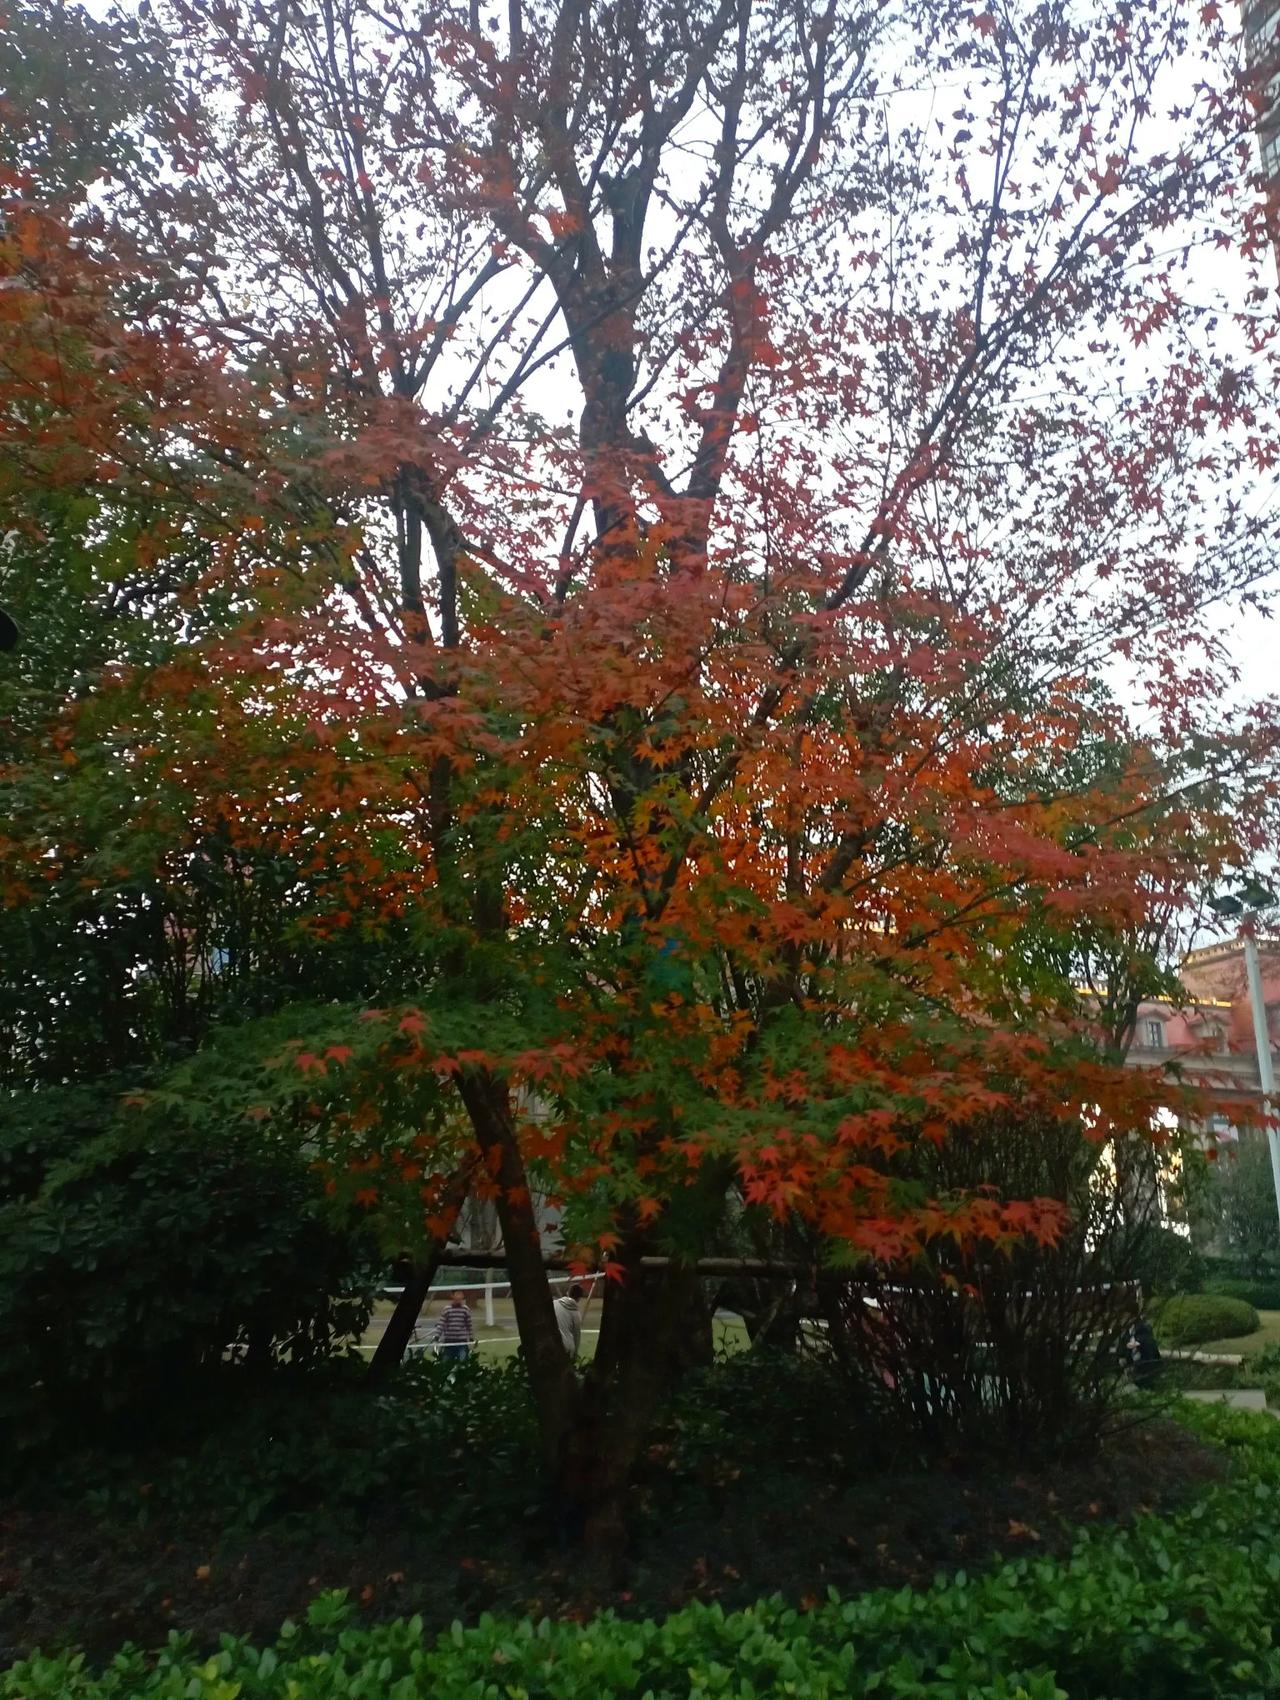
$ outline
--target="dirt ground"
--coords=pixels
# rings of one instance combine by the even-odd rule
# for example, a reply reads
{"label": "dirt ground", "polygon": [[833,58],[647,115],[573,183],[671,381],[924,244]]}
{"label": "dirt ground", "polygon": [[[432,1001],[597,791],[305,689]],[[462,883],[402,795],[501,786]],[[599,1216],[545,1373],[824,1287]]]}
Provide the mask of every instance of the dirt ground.
{"label": "dirt ground", "polygon": [[156,1645],[175,1627],[192,1630],[198,1645],[213,1646],[224,1630],[270,1639],[286,1617],[299,1618],[318,1591],[345,1586],[361,1615],[384,1618],[419,1611],[432,1629],[491,1610],[578,1618],[606,1604],[631,1613],[663,1613],[695,1598],[733,1605],[779,1591],[798,1602],[821,1599],[832,1585],[844,1595],[880,1585],[925,1584],[938,1573],[988,1564],[998,1555],[1061,1552],[1080,1524],[1115,1522],[1176,1503],[1220,1471],[1216,1457],[1177,1425],[1162,1422],[1118,1436],[1095,1460],[1049,1473],[971,1473],[958,1467],[917,1474],[872,1475],[853,1487],[825,1484],[820,1475],[739,1481],[724,1490],[663,1495],[660,1482],[638,1494],[635,1542],[618,1579],[609,1579],[580,1555],[547,1548],[535,1509],[514,1503],[503,1531],[476,1531],[474,1543],[444,1545],[410,1504],[373,1507],[363,1530],[340,1537],[288,1539],[268,1530],[244,1542],[227,1542],[216,1528],[172,1521],[145,1528],[96,1520],[83,1509],[0,1510],[0,1667],[34,1648],[78,1642],[100,1657],[127,1641]]}

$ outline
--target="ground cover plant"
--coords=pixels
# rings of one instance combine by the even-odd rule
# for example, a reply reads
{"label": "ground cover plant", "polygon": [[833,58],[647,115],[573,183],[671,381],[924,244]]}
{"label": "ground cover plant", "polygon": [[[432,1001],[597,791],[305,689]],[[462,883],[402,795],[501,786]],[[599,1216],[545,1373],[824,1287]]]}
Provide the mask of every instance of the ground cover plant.
{"label": "ground cover plant", "polygon": [[664,1613],[693,1600],[740,1605],[779,1589],[793,1602],[887,1584],[926,1586],[938,1570],[974,1569],[999,1551],[1062,1552],[1079,1524],[1124,1522],[1144,1507],[1176,1505],[1216,1473],[1214,1457],[1178,1428],[1122,1429],[1098,1450],[1043,1469],[969,1457],[961,1447],[934,1457],[860,1411],[819,1362],[766,1353],[740,1353],[693,1375],[661,1412],[627,1500],[630,1539],[617,1577],[555,1538],[537,1467],[537,1432],[527,1379],[519,1362],[457,1370],[415,1362],[374,1396],[352,1365],[249,1389],[237,1378],[127,1447],[115,1440],[24,1461],[0,1494],[0,1660],[76,1641],[101,1656],[128,1638],[154,1645],[179,1626],[211,1650],[224,1630],[269,1636],[286,1616],[302,1617],[318,1591],[346,1587],[359,1622],[418,1612],[433,1631],[483,1611],[582,1616],[627,1595],[626,1614]]}
{"label": "ground cover plant", "polygon": [[607,1611],[584,1624],[484,1616],[470,1629],[458,1623],[437,1639],[416,1618],[368,1628],[357,1626],[354,1604],[336,1595],[319,1599],[301,1625],[291,1624],[267,1647],[228,1636],[217,1653],[194,1652],[180,1635],[160,1654],[124,1652],[98,1666],[73,1653],[36,1656],[0,1677],[3,1700],[115,1700],[152,1695],[180,1700],[327,1700],[340,1696],[565,1700],[668,1700],[722,1696],[743,1700],[786,1692],[803,1700],[872,1695],[918,1700],[1198,1700],[1260,1700],[1280,1683],[1280,1653],[1272,1633],[1280,1608],[1280,1562],[1272,1540],[1280,1501],[1280,1432],[1271,1418],[1207,1411],[1194,1419],[1226,1456],[1228,1475],[1171,1515],[1144,1515],[1128,1529],[1085,1531],[1063,1558],[1018,1557],[993,1568],[941,1577],[932,1585],[813,1600],[802,1607],[769,1598],[737,1612],[698,1603],[663,1618],[628,1619]]}

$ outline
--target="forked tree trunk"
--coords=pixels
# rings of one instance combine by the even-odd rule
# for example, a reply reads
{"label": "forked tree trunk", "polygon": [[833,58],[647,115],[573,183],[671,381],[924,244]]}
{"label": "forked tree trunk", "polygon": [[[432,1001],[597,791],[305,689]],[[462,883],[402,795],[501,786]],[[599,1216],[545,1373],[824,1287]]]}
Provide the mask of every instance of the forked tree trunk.
{"label": "forked tree trunk", "polygon": [[566,1434],[557,1472],[556,1486],[562,1531],[571,1538],[579,1538],[605,1566],[616,1566],[626,1554],[626,1492],[660,1402],[690,1361],[691,1329],[700,1336],[701,1284],[695,1269],[676,1266],[663,1270],[644,1270],[635,1257],[620,1281],[608,1284],[598,1350],[579,1389],[574,1422]]}
{"label": "forked tree trunk", "polygon": [[[697,1264],[644,1269],[642,1261],[652,1235],[636,1231],[626,1239],[614,1258],[619,1278],[607,1281],[598,1351],[581,1381],[562,1343],[528,1179],[504,1081],[477,1069],[461,1076],[458,1084],[484,1161],[493,1181],[515,1312],[538,1419],[544,1466],[561,1534],[580,1539],[612,1565],[625,1555],[626,1490],[661,1399],[690,1362],[703,1358],[710,1335]],[[682,1200],[680,1216],[713,1224],[722,1212],[726,1178],[720,1167],[710,1164]]]}

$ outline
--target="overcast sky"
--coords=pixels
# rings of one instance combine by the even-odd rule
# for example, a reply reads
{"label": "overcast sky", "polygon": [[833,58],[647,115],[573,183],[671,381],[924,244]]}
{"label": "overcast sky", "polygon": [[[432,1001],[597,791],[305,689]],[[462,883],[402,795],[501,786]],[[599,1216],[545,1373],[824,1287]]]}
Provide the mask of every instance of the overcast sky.
{"label": "overcast sky", "polygon": [[1231,623],[1228,629],[1230,645],[1241,669],[1241,692],[1251,698],[1274,695],[1280,692],[1280,616],[1270,621],[1255,613],[1247,612],[1242,619]]}

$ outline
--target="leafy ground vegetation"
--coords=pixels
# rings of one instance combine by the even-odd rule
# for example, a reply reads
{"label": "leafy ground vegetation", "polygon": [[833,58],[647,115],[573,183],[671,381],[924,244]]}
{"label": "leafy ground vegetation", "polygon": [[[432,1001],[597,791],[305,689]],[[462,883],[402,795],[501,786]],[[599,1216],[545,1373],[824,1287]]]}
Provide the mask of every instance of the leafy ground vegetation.
{"label": "leafy ground vegetation", "polygon": [[175,1628],[192,1632],[196,1648],[214,1649],[221,1631],[270,1636],[286,1616],[301,1621],[318,1593],[346,1588],[354,1624],[415,1612],[432,1632],[485,1611],[580,1618],[609,1605],[627,1614],[672,1611],[693,1600],[736,1607],[776,1591],[795,1604],[884,1585],[928,1586],[936,1572],[971,1571],[996,1555],[1064,1553],[1080,1525],[1106,1526],[1185,1499],[1220,1473],[1215,1455],[1175,1425],[1119,1429],[1096,1455],[1050,1469],[1012,1468],[955,1454],[926,1459],[850,1409],[828,1372],[807,1360],[739,1353],[693,1376],[661,1416],[631,1492],[629,1558],[614,1576],[555,1538],[538,1481],[536,1424],[523,1365],[410,1366],[375,1396],[352,1364],[247,1394],[242,1384],[210,1389],[203,1408],[183,1410],[136,1448],[87,1449],[31,1470],[9,1489],[0,1523],[0,1644],[6,1657],[79,1642],[100,1658],[126,1640],[156,1646]]}
{"label": "leafy ground vegetation", "polygon": [[[702,1599],[664,1616],[606,1611],[586,1621],[484,1614],[470,1629],[456,1622],[439,1636],[423,1615],[370,1626],[358,1597],[326,1594],[266,1643],[227,1635],[215,1651],[179,1634],[159,1655],[125,1652],[103,1662],[72,1653],[41,1654],[0,1678],[4,1700],[119,1700],[142,1695],[184,1700],[414,1700],[506,1700],[676,1700],[755,1700],[783,1694],[805,1700],[867,1695],[925,1700],[1258,1700],[1280,1686],[1280,1651],[1272,1642],[1280,1606],[1280,1560],[1273,1543],[1280,1507],[1280,1431],[1272,1418],[1204,1412],[1196,1424],[1222,1461],[1222,1479],[1199,1487],[1180,1510],[1142,1513],[1125,1529],[1080,1530],[1054,1555],[1027,1549],[1000,1562],[955,1567],[925,1587],[876,1588],[846,1599],[835,1589],[801,1601],[774,1597],[740,1608]],[[1017,1548],[1011,1525],[1003,1549]]]}

